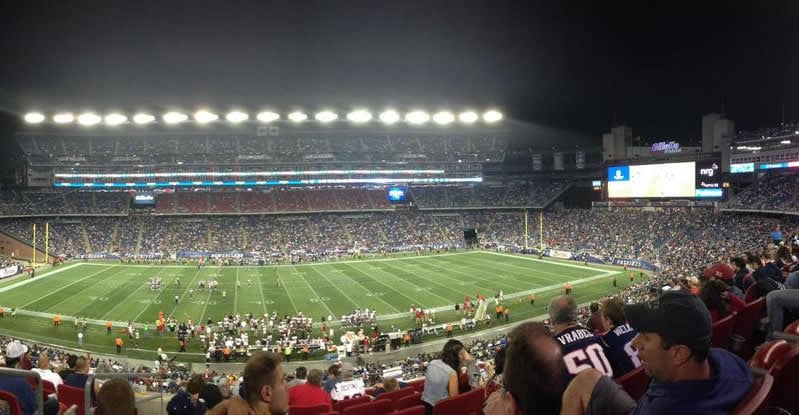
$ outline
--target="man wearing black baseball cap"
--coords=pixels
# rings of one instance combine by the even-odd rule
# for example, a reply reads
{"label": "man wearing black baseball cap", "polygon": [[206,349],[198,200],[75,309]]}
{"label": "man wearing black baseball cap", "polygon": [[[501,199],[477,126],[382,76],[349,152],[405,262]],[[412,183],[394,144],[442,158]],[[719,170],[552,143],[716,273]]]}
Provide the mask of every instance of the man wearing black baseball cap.
{"label": "man wearing black baseball cap", "polygon": [[683,415],[700,414],[728,414],[748,392],[752,385],[753,374],[744,361],[726,350],[711,348],[712,327],[710,314],[702,301],[686,292],[672,291],[664,294],[654,303],[627,305],[624,311],[629,323],[638,333],[632,342],[645,371],[652,379],[646,392],[636,403],[611,379],[594,370],[585,370],[573,380],[564,394],[562,414],[675,414]]}

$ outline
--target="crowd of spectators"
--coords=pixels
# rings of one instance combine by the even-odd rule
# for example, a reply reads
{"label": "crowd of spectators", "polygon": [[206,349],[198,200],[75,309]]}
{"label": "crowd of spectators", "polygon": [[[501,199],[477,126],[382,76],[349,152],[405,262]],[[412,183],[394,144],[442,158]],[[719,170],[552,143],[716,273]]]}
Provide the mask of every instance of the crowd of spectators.
{"label": "crowd of spectators", "polygon": [[795,174],[771,174],[759,179],[756,183],[746,188],[727,203],[726,207],[736,209],[765,210],[775,210],[788,211],[795,211],[799,210],[799,194],[796,190],[799,186],[799,175]]}
{"label": "crowd of spectators", "polygon": [[546,203],[567,189],[568,183],[559,181],[542,181],[540,182],[512,183],[504,186],[488,185],[460,186],[456,187],[411,187],[411,193],[418,206],[423,209],[436,209],[449,208],[453,209],[475,207],[544,207]]}
{"label": "crowd of spectators", "polygon": [[122,192],[87,192],[69,191],[65,192],[57,191],[21,191],[9,190],[0,192],[0,216],[26,216],[30,215],[45,216],[100,214],[108,214],[123,215],[128,213],[129,201],[129,194]]}

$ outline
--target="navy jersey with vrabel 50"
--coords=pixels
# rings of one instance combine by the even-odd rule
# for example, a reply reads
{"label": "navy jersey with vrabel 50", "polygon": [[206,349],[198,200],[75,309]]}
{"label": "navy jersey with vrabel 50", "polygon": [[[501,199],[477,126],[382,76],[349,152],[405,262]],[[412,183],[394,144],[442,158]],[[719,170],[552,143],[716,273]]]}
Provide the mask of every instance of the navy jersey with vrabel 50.
{"label": "navy jersey with vrabel 50", "polygon": [[621,376],[633,370],[641,365],[637,350],[632,345],[632,341],[636,334],[635,330],[630,327],[629,324],[623,324],[609,331],[602,336],[604,343],[606,355],[609,359],[616,377]]}
{"label": "navy jersey with vrabel 50", "polygon": [[571,379],[585,369],[594,368],[609,377],[614,377],[613,369],[604,351],[604,345],[601,338],[597,337],[588,329],[578,326],[574,326],[566,329],[553,337],[561,344],[564,362]]}

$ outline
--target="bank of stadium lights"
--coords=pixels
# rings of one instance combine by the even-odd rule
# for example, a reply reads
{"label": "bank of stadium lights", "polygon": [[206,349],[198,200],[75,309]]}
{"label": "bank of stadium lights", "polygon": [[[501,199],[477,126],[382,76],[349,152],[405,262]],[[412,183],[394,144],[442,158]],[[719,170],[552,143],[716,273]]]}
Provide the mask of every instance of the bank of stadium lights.
{"label": "bank of stadium lights", "polygon": [[256,117],[258,121],[265,123],[270,123],[276,121],[280,119],[280,115],[274,112],[268,111],[264,111],[259,113],[258,113]]}
{"label": "bank of stadium lights", "polygon": [[405,115],[405,121],[413,125],[421,125],[427,123],[430,119],[429,114],[423,111],[417,110],[409,112]]}
{"label": "bank of stadium lights", "polygon": [[304,121],[307,119],[307,115],[305,113],[298,111],[296,111],[289,114],[288,117],[292,122],[299,123]]}
{"label": "bank of stadium lights", "polygon": [[315,119],[320,122],[324,123],[328,123],[334,121],[338,119],[338,115],[335,113],[331,111],[322,111],[315,114]]}
{"label": "bank of stadium lights", "polygon": [[54,115],[53,120],[55,123],[60,124],[68,124],[74,122],[74,115],[71,113],[59,113]]}
{"label": "bank of stadium lights", "polygon": [[354,110],[347,114],[347,119],[352,122],[357,124],[369,122],[372,118],[372,114],[369,111],[360,109],[362,110]]}
{"label": "bank of stadium lights", "polygon": [[446,111],[441,111],[434,114],[432,118],[435,123],[441,125],[447,125],[453,122],[455,119],[454,115],[450,112]]}
{"label": "bank of stadium lights", "polygon": [[494,123],[500,121],[503,117],[502,113],[498,111],[494,110],[489,110],[483,114],[483,120],[487,123]]}
{"label": "bank of stadium lights", "polygon": [[155,121],[155,117],[152,115],[144,113],[136,113],[133,118],[133,122],[139,125],[145,125]]}
{"label": "bank of stadium lights", "polygon": [[33,124],[38,124],[44,121],[45,119],[44,115],[40,113],[36,112],[33,112],[25,114],[24,119],[26,123]]}
{"label": "bank of stadium lights", "polygon": [[109,126],[117,126],[126,123],[128,120],[127,116],[119,113],[112,113],[105,116],[104,119],[105,124]]}
{"label": "bank of stadium lights", "polygon": [[471,111],[466,111],[461,113],[460,113],[458,117],[460,121],[461,122],[465,124],[472,124],[478,120],[479,116],[475,112]]}
{"label": "bank of stadium lights", "polygon": [[165,123],[170,124],[178,124],[184,122],[188,120],[188,115],[178,112],[168,112],[161,117]]}
{"label": "bank of stadium lights", "polygon": [[206,110],[201,110],[194,113],[194,118],[197,123],[204,124],[208,123],[213,122],[219,119],[219,116],[216,114]]}
{"label": "bank of stadium lights", "polygon": [[97,124],[101,122],[102,118],[98,115],[94,113],[90,112],[86,112],[79,115],[77,121],[80,125],[87,126],[92,126]]}
{"label": "bank of stadium lights", "polygon": [[385,124],[390,125],[395,123],[399,121],[400,120],[400,116],[396,111],[392,110],[386,110],[379,115],[379,119]]}
{"label": "bank of stadium lights", "polygon": [[239,111],[230,111],[226,116],[226,120],[232,123],[240,123],[248,120],[250,116],[246,113]]}

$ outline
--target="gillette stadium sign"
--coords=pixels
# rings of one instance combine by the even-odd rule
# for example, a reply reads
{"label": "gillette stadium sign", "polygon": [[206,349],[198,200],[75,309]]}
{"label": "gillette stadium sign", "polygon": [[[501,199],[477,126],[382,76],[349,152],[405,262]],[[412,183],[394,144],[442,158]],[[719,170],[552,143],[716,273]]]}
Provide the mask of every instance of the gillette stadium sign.
{"label": "gillette stadium sign", "polygon": [[656,153],[663,153],[667,154],[676,153],[681,153],[681,148],[679,143],[674,141],[668,141],[670,142],[662,141],[664,142],[659,142],[652,144],[651,152]]}

